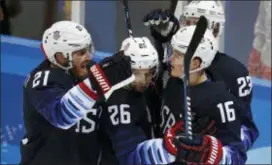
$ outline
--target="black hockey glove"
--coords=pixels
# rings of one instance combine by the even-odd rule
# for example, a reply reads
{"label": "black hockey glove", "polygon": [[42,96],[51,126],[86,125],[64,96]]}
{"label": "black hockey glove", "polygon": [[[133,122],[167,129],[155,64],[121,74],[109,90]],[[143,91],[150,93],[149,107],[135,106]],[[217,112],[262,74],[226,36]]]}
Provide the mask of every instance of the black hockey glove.
{"label": "black hockey glove", "polygon": [[143,19],[144,25],[150,27],[151,34],[154,38],[156,40],[162,43],[169,42],[174,34],[177,32],[180,26],[179,21],[174,15],[174,14],[169,11],[171,10],[160,9],[156,9],[146,14]]}
{"label": "black hockey glove", "polygon": [[97,93],[98,97],[97,102],[107,100],[114,91],[123,87],[129,84],[134,81],[135,78],[132,72],[131,67],[130,58],[127,56],[125,56],[123,51],[119,51],[111,56],[105,58],[97,64],[93,62],[90,63],[89,76],[92,87]]}
{"label": "black hockey glove", "polygon": [[180,130],[181,127],[180,122],[171,127],[165,134],[164,137],[164,145],[167,151],[172,154],[176,156],[176,162],[179,162],[187,164],[219,164],[221,160],[223,153],[222,145],[221,141],[216,138],[212,136],[206,135],[193,134],[193,136],[192,140],[188,139],[181,129]]}

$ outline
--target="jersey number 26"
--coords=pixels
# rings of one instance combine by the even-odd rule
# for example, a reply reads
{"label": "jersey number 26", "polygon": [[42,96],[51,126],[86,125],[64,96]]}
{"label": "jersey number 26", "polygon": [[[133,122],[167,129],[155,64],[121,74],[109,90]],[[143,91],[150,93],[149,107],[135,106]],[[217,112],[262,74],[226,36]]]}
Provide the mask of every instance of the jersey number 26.
{"label": "jersey number 26", "polygon": [[113,125],[123,124],[127,124],[131,123],[131,116],[129,111],[127,110],[131,107],[127,104],[120,104],[122,105],[117,106],[119,105],[113,105],[108,107],[108,110],[110,114],[111,112],[110,118]]}

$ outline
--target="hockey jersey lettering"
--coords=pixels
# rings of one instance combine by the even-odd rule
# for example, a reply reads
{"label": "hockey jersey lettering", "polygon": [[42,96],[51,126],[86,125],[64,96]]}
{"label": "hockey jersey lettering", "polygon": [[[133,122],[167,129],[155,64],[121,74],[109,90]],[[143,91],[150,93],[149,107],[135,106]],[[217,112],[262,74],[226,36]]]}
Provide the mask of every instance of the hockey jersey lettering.
{"label": "hockey jersey lettering", "polygon": [[[114,152],[118,160],[119,164],[129,164],[133,165],[138,164],[165,164],[170,163],[175,161],[175,157],[166,151],[163,145],[162,139],[151,139],[151,126],[148,120],[148,115],[146,110],[146,106],[143,101],[142,95],[138,93],[133,91],[129,91],[125,89],[121,89],[114,92],[107,102],[107,107],[103,109],[102,119],[104,124],[103,128],[105,128],[109,137],[111,141]],[[121,108],[120,109],[121,105],[127,105],[125,110]],[[102,157],[102,159],[108,159],[106,158]],[[130,122],[123,122],[128,121]]]}
{"label": "hockey jersey lettering", "polygon": [[[241,130],[243,134],[241,138],[242,138],[244,144],[247,151],[252,146],[258,137],[259,133],[252,116],[250,107],[252,99],[252,82],[248,71],[246,67],[242,63],[230,56],[220,52],[218,52],[215,57],[211,65],[207,69],[206,71],[213,80],[218,81],[223,81],[226,85],[226,86],[232,94],[242,100],[248,107],[245,111],[239,114],[243,116],[242,124],[246,129]],[[167,58],[162,58],[168,55],[163,51],[168,50],[162,46],[170,43],[162,43],[156,40],[156,48],[159,54],[160,60],[167,66]],[[163,82],[166,84],[166,81]],[[235,72],[232,71],[235,70]]]}
{"label": "hockey jersey lettering", "polygon": [[[242,164],[246,161],[246,157],[245,150],[243,144],[240,139],[240,134],[241,124],[238,112],[243,110],[244,106],[238,99],[230,94],[225,88],[223,83],[209,81],[211,82],[205,82],[196,86],[190,88],[191,100],[191,107],[192,111],[195,115],[195,118],[198,118],[202,116],[211,116],[215,120],[217,129],[215,136],[217,138],[222,142],[223,146],[223,157],[221,161],[222,164],[229,164],[231,161],[231,164]],[[183,91],[182,80],[175,78],[169,78],[165,91],[164,100],[164,106],[166,106],[170,109],[172,114],[175,116],[176,120],[179,120],[179,115],[182,111],[181,107],[184,107],[183,99]],[[232,108],[235,110],[233,112],[236,117],[235,120],[229,121],[222,121],[220,109],[216,106],[221,103],[229,102],[229,100],[233,102]],[[210,162],[214,162],[211,158]]]}
{"label": "hockey jersey lettering", "polygon": [[[242,123],[243,126],[241,132],[242,133],[241,138],[247,150],[251,147],[258,137],[259,133],[252,116],[251,106],[252,96],[252,81],[250,77],[249,73],[246,67],[242,63],[228,55],[218,52],[213,61],[211,65],[207,70],[207,72],[211,77],[213,79],[217,81],[224,81],[227,87],[233,95],[242,100],[246,107],[244,111],[240,112],[240,115],[243,116]],[[235,72],[230,71],[228,69],[235,70]]]}
{"label": "hockey jersey lettering", "polygon": [[[68,73],[60,69],[50,67],[50,63],[47,61],[43,61],[38,67],[31,72],[24,86],[24,120],[26,132],[23,141],[26,142],[21,144],[21,160],[20,164],[35,165],[46,165],[50,164],[55,165],[63,164],[70,165],[74,165],[97,164],[100,152],[100,148],[97,137],[97,125],[99,113],[99,109],[92,109],[95,102],[95,92],[91,90],[89,79],[82,82],[78,86],[76,80]],[[51,72],[48,74],[44,74],[46,70]],[[36,73],[41,73],[36,76]],[[47,75],[49,77],[43,77]]]}

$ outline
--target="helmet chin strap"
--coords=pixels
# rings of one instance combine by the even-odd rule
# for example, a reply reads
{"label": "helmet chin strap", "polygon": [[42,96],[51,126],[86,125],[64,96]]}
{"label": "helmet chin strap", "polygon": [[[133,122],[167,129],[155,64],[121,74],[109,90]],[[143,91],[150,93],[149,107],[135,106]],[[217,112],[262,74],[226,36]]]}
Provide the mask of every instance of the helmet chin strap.
{"label": "helmet chin strap", "polygon": [[65,59],[67,64],[67,66],[62,65],[58,62],[56,58],[55,59],[53,63],[52,61],[52,63],[62,69],[67,71],[73,68],[73,64],[72,63],[73,59],[69,59],[69,57],[68,55]]}
{"label": "helmet chin strap", "polygon": [[66,61],[68,62],[68,66],[67,67],[62,65],[58,63],[56,63],[54,64],[61,68],[67,71],[73,68],[72,64],[72,60],[68,60],[70,61]]}
{"label": "helmet chin strap", "polygon": [[[190,70],[189,74],[190,72],[190,75],[200,71],[206,68],[202,67],[199,67],[199,68],[192,70]],[[184,72],[183,74],[181,74],[180,78],[183,80],[185,76]]]}

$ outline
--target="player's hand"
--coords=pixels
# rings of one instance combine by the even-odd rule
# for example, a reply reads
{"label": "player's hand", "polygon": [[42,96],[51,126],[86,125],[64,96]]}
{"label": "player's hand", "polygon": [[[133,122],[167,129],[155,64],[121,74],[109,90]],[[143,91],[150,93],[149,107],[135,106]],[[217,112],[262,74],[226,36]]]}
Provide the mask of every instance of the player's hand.
{"label": "player's hand", "polygon": [[219,164],[221,160],[223,152],[222,148],[222,144],[219,140],[212,136],[206,135],[193,134],[193,136],[192,140],[188,139],[185,135],[180,128],[181,128],[179,124],[176,124],[172,127],[165,133],[164,138],[164,145],[168,152],[176,156],[176,161],[188,164]]}
{"label": "player's hand", "polygon": [[94,90],[97,91],[98,96],[98,100],[105,100],[109,98],[112,93],[116,90],[121,88],[129,84],[135,80],[135,78],[132,72],[131,67],[130,58],[127,56],[125,56],[123,51],[119,51],[113,55],[105,58],[97,64],[96,65],[93,61],[90,65],[90,70],[89,68],[90,73],[89,75],[91,84]]}
{"label": "player's hand", "polygon": [[166,42],[170,41],[173,35],[176,33],[180,26],[179,21],[170,11],[171,10],[160,9],[156,9],[146,14],[143,19],[144,25],[150,27],[151,34],[154,38],[154,39],[163,43]]}
{"label": "player's hand", "polygon": [[251,76],[259,76],[261,71],[260,72],[261,68],[261,61],[260,52],[253,48],[251,51],[251,52],[248,62],[248,69]]}

